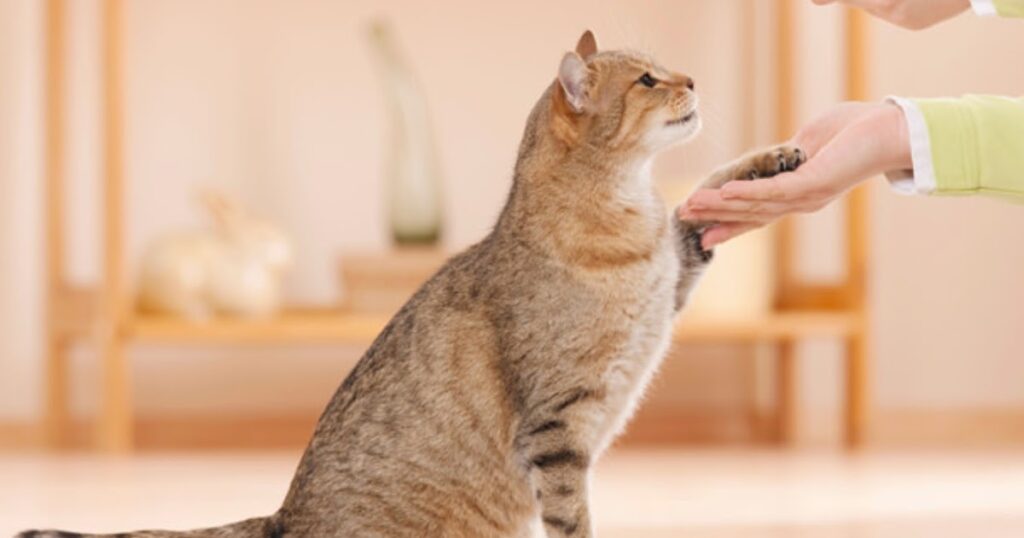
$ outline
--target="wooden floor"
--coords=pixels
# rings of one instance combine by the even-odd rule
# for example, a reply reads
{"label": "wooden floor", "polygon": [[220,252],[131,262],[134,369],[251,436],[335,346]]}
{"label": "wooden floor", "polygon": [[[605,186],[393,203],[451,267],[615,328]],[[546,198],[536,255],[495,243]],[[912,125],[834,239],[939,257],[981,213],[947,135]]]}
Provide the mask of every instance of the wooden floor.
{"label": "wooden floor", "polygon": [[[753,537],[841,538],[967,537],[1024,537],[1024,452],[930,453],[873,453],[851,456],[841,454],[732,450],[613,452],[600,464],[593,487],[593,507],[600,537],[609,538],[644,537]],[[48,526],[83,531],[118,531],[134,528],[186,528],[216,524],[274,511],[284,494],[299,454],[290,452],[267,454],[200,454],[148,455],[122,459],[76,456],[0,455],[0,537],[27,527]]]}

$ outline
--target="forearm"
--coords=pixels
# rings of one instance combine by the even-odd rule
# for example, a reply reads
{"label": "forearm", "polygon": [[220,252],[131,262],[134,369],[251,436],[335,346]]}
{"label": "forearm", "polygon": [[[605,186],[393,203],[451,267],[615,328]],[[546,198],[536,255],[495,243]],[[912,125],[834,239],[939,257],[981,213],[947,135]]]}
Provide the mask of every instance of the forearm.
{"label": "forearm", "polygon": [[895,99],[904,110],[910,134],[913,162],[912,186],[914,191],[925,194],[988,194],[1024,199],[1024,99],[989,96],[968,96],[958,99]]}

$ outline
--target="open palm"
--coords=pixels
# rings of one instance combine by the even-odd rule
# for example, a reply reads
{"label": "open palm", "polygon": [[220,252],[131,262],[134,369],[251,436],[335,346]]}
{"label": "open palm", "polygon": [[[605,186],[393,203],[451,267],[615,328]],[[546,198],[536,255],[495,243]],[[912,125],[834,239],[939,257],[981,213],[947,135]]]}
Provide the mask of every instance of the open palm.
{"label": "open palm", "polygon": [[888,103],[846,103],[836,107],[804,127],[790,142],[805,151],[810,159],[796,171],[753,181],[738,180],[727,183],[719,189],[701,189],[694,193],[680,208],[680,218],[718,222],[704,233],[703,246],[708,248],[741,234],[770,223],[787,214],[817,211],[861,181],[883,172],[911,168],[911,161],[908,137],[903,113],[896,105]]}

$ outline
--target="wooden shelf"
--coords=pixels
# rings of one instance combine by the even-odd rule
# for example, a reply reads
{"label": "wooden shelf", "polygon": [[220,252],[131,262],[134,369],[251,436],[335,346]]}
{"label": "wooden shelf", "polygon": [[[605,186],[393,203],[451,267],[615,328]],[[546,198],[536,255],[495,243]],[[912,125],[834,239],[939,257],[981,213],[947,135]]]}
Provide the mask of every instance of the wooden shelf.
{"label": "wooden shelf", "polygon": [[217,318],[200,322],[162,316],[138,315],[128,325],[128,338],[138,342],[193,344],[213,343],[224,344],[369,344],[382,329],[388,320],[387,316],[378,316],[351,314],[335,310],[296,309],[286,311],[275,317],[267,319],[241,319]]}
{"label": "wooden shelf", "polygon": [[849,311],[792,311],[771,313],[759,317],[733,320],[688,319],[684,317],[677,325],[676,337],[677,341],[711,342],[718,341],[778,341],[808,338],[843,338],[856,332],[860,327],[858,317]]}
{"label": "wooden shelf", "polygon": [[[198,322],[168,317],[139,315],[132,320],[128,327],[128,338],[136,342],[190,344],[370,344],[388,321],[388,316],[350,313],[336,310],[288,310],[276,317],[262,320],[220,319]],[[680,320],[676,336],[678,341],[699,342],[735,342],[774,341],[815,337],[826,338],[830,337],[841,338],[854,333],[858,329],[857,318],[847,312],[806,311],[800,312],[774,313],[754,318],[734,320],[687,319]]]}

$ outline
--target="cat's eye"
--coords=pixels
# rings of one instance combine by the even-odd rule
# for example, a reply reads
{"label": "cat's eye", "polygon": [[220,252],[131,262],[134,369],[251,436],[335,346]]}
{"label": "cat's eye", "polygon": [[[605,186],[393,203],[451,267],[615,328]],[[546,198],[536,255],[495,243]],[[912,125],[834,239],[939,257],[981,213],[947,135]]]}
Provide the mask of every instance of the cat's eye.
{"label": "cat's eye", "polygon": [[638,80],[638,82],[649,88],[653,88],[657,84],[658,80],[651,76],[649,73],[645,72]]}

